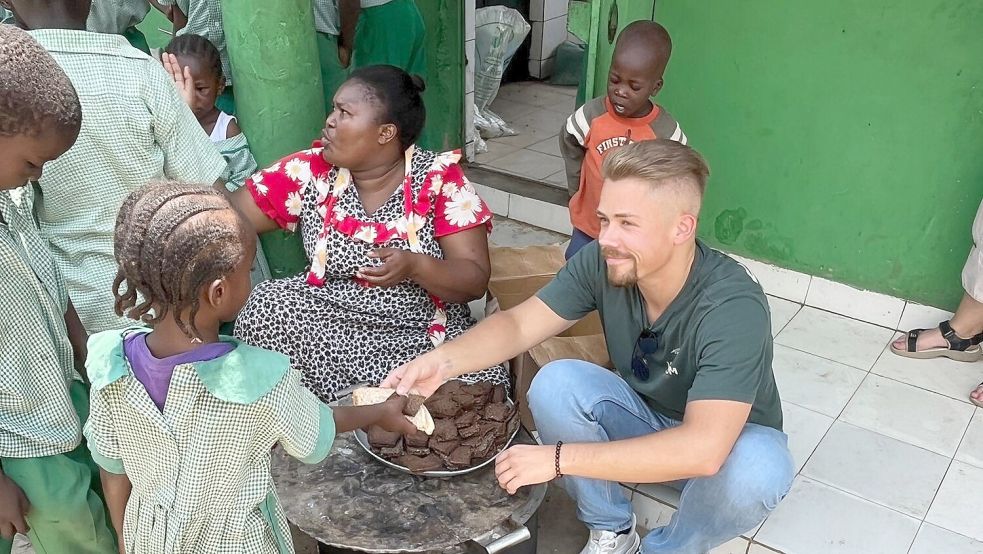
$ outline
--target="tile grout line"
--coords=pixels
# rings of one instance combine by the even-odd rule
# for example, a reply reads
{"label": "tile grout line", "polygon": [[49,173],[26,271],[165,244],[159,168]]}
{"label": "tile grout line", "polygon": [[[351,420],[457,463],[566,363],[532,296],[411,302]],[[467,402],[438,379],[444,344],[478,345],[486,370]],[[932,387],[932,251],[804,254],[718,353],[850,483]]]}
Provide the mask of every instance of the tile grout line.
{"label": "tile grout line", "polygon": [[[965,439],[965,437],[972,422],[972,416],[970,422],[964,430],[963,434],[955,451],[940,482],[939,486],[936,490],[925,516],[919,526],[919,532],[923,524],[928,523],[935,525],[934,523],[927,522],[927,517],[930,513],[933,506],[936,500],[937,500],[938,494],[945,480],[948,476],[953,464],[956,460],[955,459],[956,454],[958,453],[959,447]],[[941,525],[937,525],[938,527],[957,534],[961,536],[966,536],[955,531]],[[914,539],[911,545],[909,545],[909,552],[913,545]],[[974,415],[976,413],[974,410]],[[917,539],[917,533],[916,536]]]}

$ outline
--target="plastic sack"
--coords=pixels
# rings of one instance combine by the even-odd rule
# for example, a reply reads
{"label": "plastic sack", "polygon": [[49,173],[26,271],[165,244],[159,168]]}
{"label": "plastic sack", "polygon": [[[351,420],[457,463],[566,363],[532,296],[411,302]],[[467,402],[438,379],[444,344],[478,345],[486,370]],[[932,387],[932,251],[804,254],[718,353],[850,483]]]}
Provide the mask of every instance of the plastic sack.
{"label": "plastic sack", "polygon": [[517,10],[503,6],[492,6],[475,10],[475,125],[481,137],[486,139],[517,134],[502,119],[488,109],[498,93],[504,72],[515,53],[530,31],[531,27]]}

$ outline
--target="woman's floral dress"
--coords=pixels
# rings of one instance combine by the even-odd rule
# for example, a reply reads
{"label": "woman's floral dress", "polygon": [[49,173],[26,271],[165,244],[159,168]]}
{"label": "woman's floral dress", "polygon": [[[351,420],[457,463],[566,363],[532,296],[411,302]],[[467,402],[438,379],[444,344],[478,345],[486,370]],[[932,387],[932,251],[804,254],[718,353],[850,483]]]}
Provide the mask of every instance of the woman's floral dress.
{"label": "woman's floral dress", "polygon": [[[307,272],[294,277],[268,281],[257,286],[236,322],[235,335],[247,343],[284,353],[303,374],[303,383],[324,401],[333,400],[334,393],[360,383],[378,383],[396,367],[467,331],[475,323],[466,305],[444,302],[410,280],[385,288],[371,285],[355,277],[360,268],[380,263],[367,255],[376,248],[398,248],[442,258],[438,238],[479,226],[490,229],[492,214],[458,167],[459,152],[439,154],[411,147],[406,154],[407,176],[402,186],[373,214],[366,214],[349,171],[324,162],[318,142],[313,148],[288,156],[245,181],[258,207],[284,230],[300,230],[310,266]],[[508,381],[507,371],[500,365],[463,377],[467,381],[488,380],[503,383]]]}

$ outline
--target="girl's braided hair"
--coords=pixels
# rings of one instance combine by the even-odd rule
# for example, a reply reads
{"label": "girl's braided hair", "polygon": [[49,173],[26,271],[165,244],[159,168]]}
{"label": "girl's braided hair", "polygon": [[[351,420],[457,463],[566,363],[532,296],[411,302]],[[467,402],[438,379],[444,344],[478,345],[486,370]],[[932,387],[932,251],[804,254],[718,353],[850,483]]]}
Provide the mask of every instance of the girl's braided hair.
{"label": "girl's braided hair", "polygon": [[207,67],[216,77],[221,79],[223,76],[223,71],[220,54],[218,50],[213,43],[203,36],[192,34],[186,34],[175,37],[165,48],[164,52],[178,56],[184,56],[196,59],[202,62],[203,66]]}
{"label": "girl's braided hair", "polygon": [[[194,323],[198,311],[202,289],[210,283],[232,273],[243,260],[248,233],[240,217],[224,195],[203,185],[164,181],[151,183],[131,193],[123,203],[117,219],[114,238],[114,251],[119,270],[113,284],[116,313],[153,325],[172,311],[179,328],[191,339],[202,339]],[[187,320],[183,316],[190,309]]]}

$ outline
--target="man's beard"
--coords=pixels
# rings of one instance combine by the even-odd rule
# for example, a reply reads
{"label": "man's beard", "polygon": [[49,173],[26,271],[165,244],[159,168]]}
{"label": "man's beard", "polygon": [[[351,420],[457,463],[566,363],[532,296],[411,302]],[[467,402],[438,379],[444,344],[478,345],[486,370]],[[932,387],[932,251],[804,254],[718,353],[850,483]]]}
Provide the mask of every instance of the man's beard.
{"label": "man's beard", "polygon": [[616,275],[613,269],[608,266],[607,275],[609,283],[613,286],[621,288],[636,286],[638,280],[637,273],[637,266],[635,261],[628,256],[621,253],[615,250],[602,248],[602,255],[606,258],[610,258],[628,259],[632,261],[630,269],[625,269],[620,275]]}

